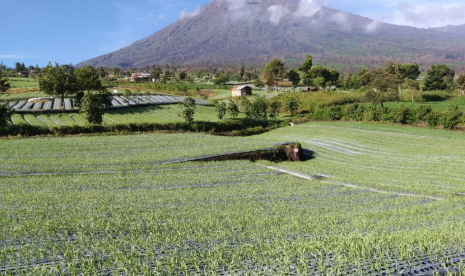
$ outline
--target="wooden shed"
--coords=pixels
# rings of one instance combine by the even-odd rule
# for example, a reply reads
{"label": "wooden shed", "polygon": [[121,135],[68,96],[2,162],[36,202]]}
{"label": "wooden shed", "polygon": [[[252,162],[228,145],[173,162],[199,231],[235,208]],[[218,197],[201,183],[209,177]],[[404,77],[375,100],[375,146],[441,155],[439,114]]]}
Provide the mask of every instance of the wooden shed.
{"label": "wooden shed", "polygon": [[239,87],[234,87],[232,90],[232,96],[234,97],[238,97],[243,96],[252,95],[252,88],[249,86],[237,86]]}

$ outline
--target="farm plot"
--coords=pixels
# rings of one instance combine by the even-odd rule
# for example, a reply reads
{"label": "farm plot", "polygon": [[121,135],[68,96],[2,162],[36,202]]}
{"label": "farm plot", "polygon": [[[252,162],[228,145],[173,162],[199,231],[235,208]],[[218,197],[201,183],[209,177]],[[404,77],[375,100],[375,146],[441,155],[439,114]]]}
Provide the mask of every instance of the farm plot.
{"label": "farm plot", "polygon": [[[346,177],[353,179],[333,161],[340,159],[343,167],[353,162],[351,170],[358,166],[362,184],[366,185],[362,175],[373,170],[356,158],[375,152],[392,163],[408,165],[416,156],[408,157],[416,151],[405,151],[412,143],[418,148],[429,148],[424,158],[438,166],[437,177],[442,178],[448,171],[442,172],[442,160],[430,157],[447,148],[459,146],[465,141],[459,134],[421,129],[409,133],[395,127],[358,124],[326,124],[301,125],[273,131],[256,137],[219,137],[200,134],[162,134],[98,137],[75,137],[5,140],[0,145],[0,152],[4,157],[0,166],[0,274],[44,274],[53,271],[58,274],[151,275],[430,275],[442,268],[463,269],[465,241],[462,237],[465,226],[462,198],[436,191],[445,201],[421,196],[435,194],[435,187],[425,183],[425,192],[417,196],[403,196],[347,187],[337,182]],[[305,148],[315,151],[316,159],[301,163],[279,163],[235,161],[203,163],[171,163],[193,157],[245,150],[264,148],[297,137]],[[266,164],[305,174],[328,174],[321,180],[308,180],[267,168]],[[382,143],[377,135],[391,137],[388,143]],[[439,156],[461,157],[451,151]],[[434,141],[444,145],[435,150]]]}
{"label": "farm plot", "polygon": [[310,168],[305,164],[285,164],[285,168],[303,173],[310,173],[326,176],[326,180],[339,183],[409,194],[420,194],[441,197],[463,192],[465,180],[462,168],[465,164],[465,153],[456,149],[465,147],[465,140],[462,133],[458,133],[417,128],[407,128],[400,126],[375,126],[367,124],[332,123],[298,125],[292,128],[284,128],[256,137],[256,139],[268,139],[275,140],[279,138],[286,141],[300,141],[303,147],[311,149],[316,152],[317,157]]}

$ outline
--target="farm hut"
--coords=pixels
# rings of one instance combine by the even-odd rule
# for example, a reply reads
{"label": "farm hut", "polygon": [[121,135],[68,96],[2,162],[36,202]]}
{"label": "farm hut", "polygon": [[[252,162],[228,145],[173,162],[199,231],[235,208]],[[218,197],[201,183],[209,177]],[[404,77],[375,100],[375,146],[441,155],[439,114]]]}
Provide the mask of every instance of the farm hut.
{"label": "farm hut", "polygon": [[149,73],[133,73],[131,76],[131,81],[136,82],[146,82],[150,80],[151,74]]}
{"label": "farm hut", "polygon": [[234,97],[238,97],[243,96],[252,95],[252,88],[249,86],[237,86],[239,87],[234,87],[232,90],[232,96]]}

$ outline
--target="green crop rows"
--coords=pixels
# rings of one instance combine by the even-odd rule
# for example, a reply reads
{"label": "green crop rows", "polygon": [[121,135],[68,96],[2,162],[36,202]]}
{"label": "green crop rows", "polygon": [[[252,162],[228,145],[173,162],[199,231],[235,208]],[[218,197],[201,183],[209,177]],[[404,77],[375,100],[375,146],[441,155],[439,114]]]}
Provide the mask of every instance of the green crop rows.
{"label": "green crop rows", "polygon": [[[123,136],[76,137],[3,140],[0,144],[1,161],[0,168],[0,274],[5,275],[340,275],[419,275],[423,269],[426,274],[443,267],[461,268],[465,245],[463,235],[465,228],[464,199],[453,194],[463,191],[464,137],[459,133],[425,129],[343,123],[314,123],[280,129],[254,137],[221,137],[198,134],[154,134]],[[282,163],[235,161],[205,163],[179,162],[193,157],[264,148],[286,141],[302,142],[303,148],[314,151],[315,159],[300,163]],[[292,174],[320,176],[312,181]]]}
{"label": "green crop rows", "polygon": [[[178,105],[162,105],[158,106],[154,106],[135,108],[121,109],[111,110],[106,112],[103,117],[103,121],[107,125],[135,123],[162,123],[183,122],[182,118],[178,116],[182,108]],[[62,126],[83,125],[87,122],[82,115],[78,113],[63,114],[57,113],[33,114],[19,114],[17,113],[12,115],[12,120],[15,125],[22,124],[26,124],[51,127]],[[196,121],[216,121],[217,119],[213,107],[200,106],[196,106],[196,111],[194,116]]]}

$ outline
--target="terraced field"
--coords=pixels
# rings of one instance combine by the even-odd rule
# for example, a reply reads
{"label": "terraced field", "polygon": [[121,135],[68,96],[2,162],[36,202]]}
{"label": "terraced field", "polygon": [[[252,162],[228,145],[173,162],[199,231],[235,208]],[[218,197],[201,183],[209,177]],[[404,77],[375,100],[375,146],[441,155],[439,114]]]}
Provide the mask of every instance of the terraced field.
{"label": "terraced field", "polygon": [[[280,129],[254,137],[219,137],[200,134],[157,134],[124,136],[48,138],[5,140],[0,143],[1,162],[0,171],[0,274],[125,275],[433,275],[436,271],[445,273],[446,269],[460,270],[464,268],[465,228],[464,198],[454,195],[463,191],[463,172],[465,139],[461,133],[393,126],[341,123],[313,123]],[[274,144],[288,141],[301,142],[305,148],[314,152],[315,159],[300,163],[281,163],[236,161],[204,163],[180,162],[194,157],[270,147]]]}

